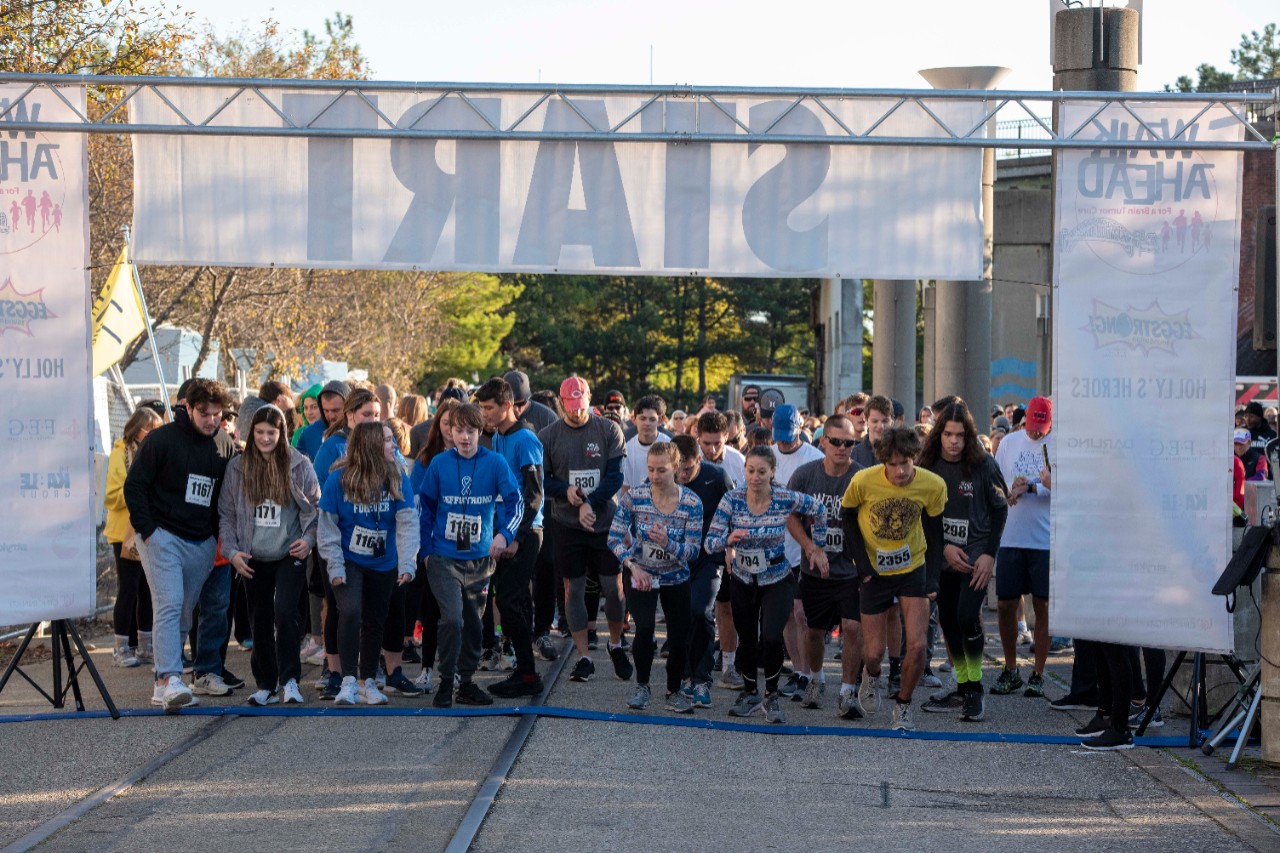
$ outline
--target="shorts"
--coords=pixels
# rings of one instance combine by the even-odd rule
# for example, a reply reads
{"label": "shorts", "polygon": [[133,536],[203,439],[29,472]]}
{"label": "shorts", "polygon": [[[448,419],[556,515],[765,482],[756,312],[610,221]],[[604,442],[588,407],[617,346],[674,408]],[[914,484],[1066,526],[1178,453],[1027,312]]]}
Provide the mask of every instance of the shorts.
{"label": "shorts", "polygon": [[607,530],[597,533],[570,527],[551,520],[547,526],[555,531],[552,539],[553,559],[564,580],[573,580],[588,576],[614,576],[620,572],[620,564],[607,545]]}
{"label": "shorts", "polygon": [[731,585],[737,581],[729,567],[722,567],[718,567],[721,573],[721,581],[715,599],[716,603],[731,603]]}
{"label": "shorts", "polygon": [[998,552],[995,571],[997,598],[1002,601],[1017,599],[1029,592],[1033,597],[1048,600],[1050,592],[1049,567],[1049,550],[1011,547],[1001,547]]}
{"label": "shorts", "polygon": [[860,581],[858,577],[825,578],[805,573],[800,576],[798,595],[804,609],[805,621],[810,629],[828,631],[834,628],[843,620],[860,621]]}
{"label": "shorts", "polygon": [[883,614],[899,599],[908,597],[927,598],[927,569],[922,565],[909,572],[890,576],[873,575],[870,580],[863,583],[860,589],[861,614],[869,616]]}

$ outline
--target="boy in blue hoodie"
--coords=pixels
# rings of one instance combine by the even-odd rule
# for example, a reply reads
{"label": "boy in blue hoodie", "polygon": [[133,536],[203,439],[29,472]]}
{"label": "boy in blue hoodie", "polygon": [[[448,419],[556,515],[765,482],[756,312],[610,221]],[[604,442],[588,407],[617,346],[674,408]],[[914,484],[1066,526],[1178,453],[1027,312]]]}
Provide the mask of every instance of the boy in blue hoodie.
{"label": "boy in blue hoodie", "polygon": [[[432,702],[437,707],[451,707],[454,701],[471,705],[491,705],[494,699],[472,681],[482,652],[482,617],[494,564],[518,534],[524,510],[522,491],[505,458],[480,446],[479,439],[483,422],[481,411],[469,403],[454,410],[449,421],[456,447],[433,458],[419,488],[421,528],[421,554],[427,556],[427,580],[441,608],[438,650],[441,688]],[[449,689],[455,673],[461,680],[455,696]]]}

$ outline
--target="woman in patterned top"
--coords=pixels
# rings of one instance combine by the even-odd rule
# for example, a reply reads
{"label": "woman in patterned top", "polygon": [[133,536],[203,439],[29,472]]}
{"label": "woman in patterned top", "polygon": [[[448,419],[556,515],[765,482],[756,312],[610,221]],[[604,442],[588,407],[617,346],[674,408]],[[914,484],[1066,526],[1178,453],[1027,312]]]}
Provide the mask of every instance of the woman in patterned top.
{"label": "woman in patterned top", "polygon": [[693,713],[692,698],[681,690],[692,620],[689,562],[699,556],[703,517],[702,502],[692,490],[674,481],[682,457],[674,443],[658,441],[649,446],[647,458],[648,480],[623,493],[608,535],[608,546],[630,574],[632,588],[627,594],[628,606],[637,626],[633,648],[638,686],[628,706],[639,711],[648,707],[651,696],[649,681],[655,649],[654,636],[657,604],[660,598],[667,623],[670,656],[667,665],[666,709],[679,713]]}
{"label": "woman in patterned top", "polygon": [[[773,481],[777,461],[771,448],[762,445],[748,450],[745,468],[746,485],[726,494],[716,511],[704,544],[708,553],[723,551],[737,581],[731,590],[734,624],[739,636],[737,663],[745,685],[729,715],[746,717],[763,707],[766,720],[775,724],[785,722],[778,696],[778,680],[784,655],[783,632],[793,606],[796,583],[785,558],[784,539],[787,518],[794,512],[813,520],[812,538],[817,547],[825,547],[827,531],[826,510],[822,503],[813,497],[782,488]],[[757,670],[761,664],[765,669],[767,694],[762,704],[758,691]]]}

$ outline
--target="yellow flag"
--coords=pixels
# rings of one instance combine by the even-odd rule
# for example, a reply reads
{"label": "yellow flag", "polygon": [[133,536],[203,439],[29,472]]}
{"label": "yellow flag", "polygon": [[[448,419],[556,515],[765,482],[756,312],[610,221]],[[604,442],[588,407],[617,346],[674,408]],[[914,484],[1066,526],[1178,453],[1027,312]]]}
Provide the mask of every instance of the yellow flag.
{"label": "yellow flag", "polygon": [[118,362],[123,356],[128,345],[145,331],[146,326],[139,298],[134,285],[132,265],[126,261],[126,255],[123,249],[93,309],[94,322],[92,339],[93,357],[93,375],[97,376]]}

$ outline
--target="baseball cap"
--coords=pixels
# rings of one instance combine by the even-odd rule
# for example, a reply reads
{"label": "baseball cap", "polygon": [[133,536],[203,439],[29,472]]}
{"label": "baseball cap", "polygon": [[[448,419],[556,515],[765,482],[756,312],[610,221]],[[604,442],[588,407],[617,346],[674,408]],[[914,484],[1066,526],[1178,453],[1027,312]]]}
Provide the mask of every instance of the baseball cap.
{"label": "baseball cap", "polygon": [[588,407],[590,391],[588,383],[580,377],[572,376],[565,379],[560,387],[560,396],[562,403],[566,410],[573,411],[580,410]]}
{"label": "baseball cap", "polygon": [[465,405],[468,401],[468,397],[465,391],[461,388],[455,386],[444,389],[439,396],[438,405],[446,400],[453,399]]}
{"label": "baseball cap", "polygon": [[1008,418],[1003,416],[995,418],[992,428],[993,432],[998,430],[1005,434],[1009,433],[1011,430],[1011,426]]}
{"label": "baseball cap", "polygon": [[902,403],[895,399],[891,400],[893,415],[894,419],[901,418],[905,416],[905,409]]}
{"label": "baseball cap", "polygon": [[743,388],[741,396],[745,400],[749,400],[758,399],[760,392],[759,386],[755,385],[748,385]]}
{"label": "baseball cap", "polygon": [[802,419],[795,405],[783,403],[775,411],[773,417],[773,438],[775,442],[791,442],[797,440],[802,424]]}
{"label": "baseball cap", "polygon": [[1234,443],[1238,443],[1249,444],[1251,441],[1251,434],[1249,430],[1245,429],[1235,429],[1233,432]]}
{"label": "baseball cap", "polygon": [[771,388],[761,392],[758,399],[757,404],[762,416],[767,417],[775,416],[775,411],[780,406],[784,404],[785,398],[781,391]]}
{"label": "baseball cap", "polygon": [[611,390],[607,392],[604,403],[605,406],[616,405],[625,406],[626,404],[625,398],[622,392],[617,390]]}
{"label": "baseball cap", "polygon": [[527,375],[523,371],[515,370],[506,372],[503,377],[510,387],[513,395],[513,402],[518,403],[522,403],[528,401],[531,395],[529,379]]}
{"label": "baseball cap", "polygon": [[1038,396],[1032,398],[1028,403],[1026,413],[1026,425],[1046,430],[1052,427],[1052,402],[1046,397]]}

